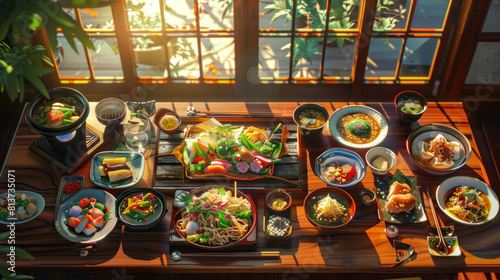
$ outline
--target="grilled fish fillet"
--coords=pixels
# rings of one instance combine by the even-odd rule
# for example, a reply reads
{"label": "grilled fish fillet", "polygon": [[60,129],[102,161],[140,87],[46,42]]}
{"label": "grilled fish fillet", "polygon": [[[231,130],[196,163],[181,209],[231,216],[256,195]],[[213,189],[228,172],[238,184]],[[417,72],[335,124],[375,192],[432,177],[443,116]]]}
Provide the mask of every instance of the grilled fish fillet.
{"label": "grilled fish fillet", "polygon": [[403,184],[398,182],[394,182],[390,187],[389,192],[388,198],[389,198],[394,195],[404,195],[410,193],[411,193],[411,186],[410,188],[407,184]]}
{"label": "grilled fish fillet", "polygon": [[414,196],[410,193],[402,195],[393,195],[388,197],[388,201],[385,207],[386,207],[387,211],[394,213],[408,212],[415,208],[416,204],[416,200]]}

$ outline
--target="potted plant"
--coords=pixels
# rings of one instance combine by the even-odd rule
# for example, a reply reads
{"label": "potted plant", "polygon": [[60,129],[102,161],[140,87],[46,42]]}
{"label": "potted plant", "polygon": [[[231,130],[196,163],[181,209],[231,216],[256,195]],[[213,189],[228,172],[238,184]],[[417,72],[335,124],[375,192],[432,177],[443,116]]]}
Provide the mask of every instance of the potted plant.
{"label": "potted plant", "polygon": [[[44,27],[52,50],[57,50],[58,43],[57,38],[57,31],[59,27],[74,51],[78,53],[74,39],[78,40],[89,49],[96,50],[88,35],[74,18],[66,12],[65,8],[90,8],[106,6],[116,2],[116,0],[61,0],[57,1],[47,0],[24,0],[22,1],[0,1],[0,43],[0,92],[6,91],[12,101],[18,98],[22,102],[25,92],[25,79],[33,84],[35,88],[48,98],[48,91],[39,77],[52,71],[53,63],[45,54],[46,49],[40,45],[32,46],[32,39],[40,28]],[[46,63],[50,68],[43,64]]]}

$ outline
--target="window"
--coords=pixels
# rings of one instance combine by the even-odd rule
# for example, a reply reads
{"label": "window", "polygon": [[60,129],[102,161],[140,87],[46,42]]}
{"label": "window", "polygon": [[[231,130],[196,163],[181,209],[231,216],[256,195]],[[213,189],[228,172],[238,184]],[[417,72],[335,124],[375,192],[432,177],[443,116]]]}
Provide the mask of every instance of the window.
{"label": "window", "polygon": [[[399,87],[410,83],[425,94],[431,94],[443,55],[454,15],[452,5],[457,6],[457,0],[281,0],[246,1],[242,0],[122,0],[111,7],[69,11],[82,25],[93,40],[96,50],[89,50],[75,41],[79,54],[70,49],[72,42],[61,33],[58,37],[60,46],[54,53],[59,58],[57,75],[61,84],[123,85],[130,91],[138,84],[154,84],[155,90],[192,88],[193,96],[205,96],[206,84],[216,85],[221,99],[232,96],[244,97],[264,91],[278,91],[273,97],[287,96],[291,99],[298,97],[308,85],[324,84],[311,94],[331,99],[334,95],[347,97],[376,98],[381,95],[373,96],[373,85]],[[269,94],[262,97],[269,99]]]}

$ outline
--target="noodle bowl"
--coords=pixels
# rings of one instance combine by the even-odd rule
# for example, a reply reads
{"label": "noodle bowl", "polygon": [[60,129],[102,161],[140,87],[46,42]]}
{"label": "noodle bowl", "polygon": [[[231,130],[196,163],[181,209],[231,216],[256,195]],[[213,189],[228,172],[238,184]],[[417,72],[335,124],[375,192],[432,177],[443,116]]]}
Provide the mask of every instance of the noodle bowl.
{"label": "noodle bowl", "polygon": [[246,196],[240,193],[235,198],[233,189],[225,187],[212,186],[202,188],[191,192],[190,194],[193,200],[175,216],[175,228],[178,234],[192,245],[204,248],[225,248],[233,245],[247,236],[254,229],[256,224],[255,214],[256,209],[253,201]]}

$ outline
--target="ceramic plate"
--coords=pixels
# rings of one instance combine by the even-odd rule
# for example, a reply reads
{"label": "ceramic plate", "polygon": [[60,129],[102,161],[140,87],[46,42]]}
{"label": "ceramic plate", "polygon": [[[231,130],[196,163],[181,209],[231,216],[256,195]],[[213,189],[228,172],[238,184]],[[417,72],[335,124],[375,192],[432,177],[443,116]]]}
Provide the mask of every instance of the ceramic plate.
{"label": "ceramic plate", "polygon": [[[393,177],[388,183],[384,183],[377,187],[377,194],[376,196],[378,208],[378,216],[380,220],[393,223],[411,224],[416,223],[420,223],[426,221],[427,219],[425,212],[425,208],[422,202],[419,185],[418,187],[417,182],[417,176],[406,176],[399,170],[397,170]],[[412,194],[416,199],[416,205],[414,209],[407,213],[391,213],[386,210],[387,198],[388,193],[389,195],[389,189],[392,183],[396,182],[405,183],[412,188]]]}
{"label": "ceramic plate", "polygon": [[[348,187],[356,184],[364,178],[366,174],[366,165],[358,154],[352,151],[340,148],[333,148],[326,151],[317,158],[315,164],[315,171],[316,175],[329,185],[337,187]],[[344,184],[338,184],[328,181],[326,172],[327,166],[335,162],[339,162],[341,164],[348,164],[352,166],[356,169],[356,176],[348,182]]]}
{"label": "ceramic plate", "polygon": [[[345,106],[335,111],[331,116],[329,122],[329,128],[332,136],[340,143],[346,146],[353,148],[362,149],[366,149],[374,147],[380,144],[384,140],[388,133],[388,126],[387,122],[380,112],[374,109],[366,106],[356,105],[348,105],[350,106]],[[337,128],[337,124],[340,119],[344,116],[353,113],[363,113],[371,116],[380,123],[381,130],[379,136],[373,141],[369,143],[363,144],[357,144],[349,142],[338,132]]]}
{"label": "ceramic plate", "polygon": [[[0,224],[10,224],[11,222],[15,222],[16,224],[20,224],[25,223],[34,219],[42,212],[45,206],[45,201],[43,197],[37,193],[29,191],[18,191],[17,193],[24,194],[29,197],[33,197],[36,199],[37,209],[36,213],[30,217],[26,218],[21,218],[19,219],[15,218],[12,220],[9,219],[3,220],[0,219]],[[9,195],[9,194],[13,196],[15,193],[5,193],[1,195],[0,196],[0,200],[3,200],[4,197]]]}
{"label": "ceramic plate", "polygon": [[[470,158],[472,149],[468,140],[461,132],[453,128],[446,126],[437,124],[433,124],[420,127],[413,131],[409,136],[406,143],[408,153],[409,153],[417,166],[426,172],[435,175],[445,175],[451,173],[465,165]],[[434,139],[438,134],[442,134],[448,141],[456,141],[460,143],[461,150],[459,159],[455,161],[453,167],[445,169],[439,169],[432,166],[429,160],[424,160],[420,155],[418,144],[420,142]]]}
{"label": "ceramic plate", "polygon": [[[69,197],[64,201],[63,201],[58,210],[55,225],[56,229],[62,237],[70,241],[78,243],[92,243],[103,239],[111,232],[117,223],[117,219],[114,211],[116,198],[106,191],[98,189],[85,189]],[[71,203],[78,201],[84,198],[94,198],[105,205],[106,209],[112,211],[103,228],[91,235],[78,234],[66,225],[66,215]]]}
{"label": "ceramic plate", "polygon": [[[130,152],[122,151],[114,151],[110,152],[102,152],[95,155],[92,160],[90,168],[89,177],[92,182],[97,185],[101,187],[108,188],[125,188],[130,187],[138,183],[142,178],[144,171],[145,160],[143,155],[139,153]],[[122,183],[111,183],[107,177],[99,177],[99,167],[103,164],[103,159],[108,158],[117,158],[119,157],[126,157],[127,161],[126,163],[131,170],[133,175],[133,179],[129,181]]]}
{"label": "ceramic plate", "polygon": [[448,254],[441,254],[439,253],[435,250],[430,247],[435,247],[430,245],[432,244],[437,244],[439,241],[439,237],[435,237],[427,236],[427,241],[429,252],[432,256],[445,257],[459,256],[461,255],[461,251],[458,243],[458,239],[456,236],[448,237],[444,237],[446,243],[449,251]]}
{"label": "ceramic plate", "polygon": [[[134,188],[128,190],[124,192],[118,197],[116,207],[116,211],[120,219],[125,225],[131,229],[140,230],[145,230],[150,228],[154,226],[160,222],[165,215],[167,211],[166,209],[165,198],[160,192],[151,189],[145,188]],[[127,208],[128,204],[128,199],[140,194],[145,195],[148,193],[151,193],[156,196],[153,200],[150,200],[153,206],[153,213],[149,215],[146,219],[142,220],[137,219],[122,213]]]}
{"label": "ceramic plate", "polygon": [[[445,180],[438,187],[436,191],[436,198],[439,208],[447,215],[452,219],[457,222],[466,225],[480,225],[490,221],[495,218],[499,210],[499,201],[497,196],[493,190],[486,184],[478,179],[466,176],[456,176]],[[490,207],[488,216],[483,220],[479,222],[475,223],[467,222],[460,219],[451,213],[447,210],[444,203],[446,195],[453,189],[457,187],[463,186],[464,185],[469,186],[477,189],[483,193],[489,198],[491,207]]]}

